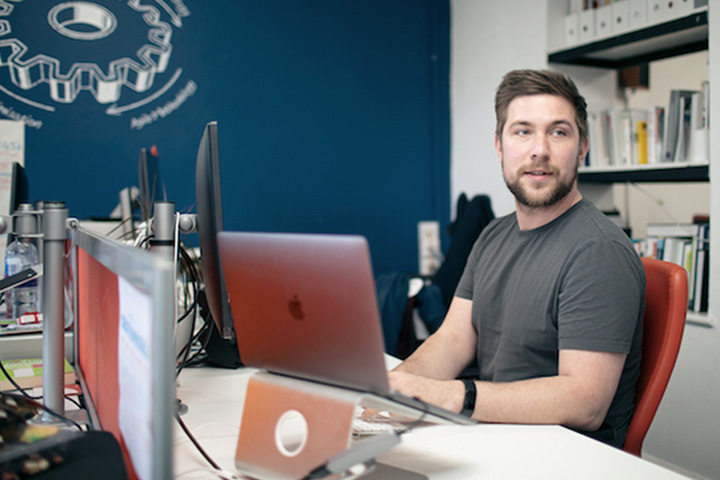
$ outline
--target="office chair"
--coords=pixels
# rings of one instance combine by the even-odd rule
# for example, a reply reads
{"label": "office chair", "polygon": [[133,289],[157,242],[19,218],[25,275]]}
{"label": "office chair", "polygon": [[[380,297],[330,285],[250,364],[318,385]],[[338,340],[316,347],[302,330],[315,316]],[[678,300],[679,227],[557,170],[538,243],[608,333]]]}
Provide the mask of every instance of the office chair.
{"label": "office chair", "polygon": [[637,456],[641,455],[642,443],[651,424],[664,393],[677,358],[685,324],[688,302],[688,273],[683,267],[669,262],[647,258],[642,259],[646,275],[646,301],[643,325],[643,340],[640,373],[636,389],[635,410],[627,431],[623,450]]}

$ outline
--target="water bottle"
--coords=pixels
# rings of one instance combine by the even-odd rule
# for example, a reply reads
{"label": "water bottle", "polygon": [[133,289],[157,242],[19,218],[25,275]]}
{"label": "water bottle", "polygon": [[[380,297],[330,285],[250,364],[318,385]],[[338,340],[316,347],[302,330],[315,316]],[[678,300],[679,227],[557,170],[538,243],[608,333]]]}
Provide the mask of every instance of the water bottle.
{"label": "water bottle", "polygon": [[[38,251],[30,235],[37,233],[37,221],[32,212],[32,204],[21,204],[16,211],[14,217],[14,227],[15,239],[6,247],[5,262],[5,275],[9,276],[18,273],[39,263]],[[34,279],[6,292],[6,318],[17,318],[26,314],[39,312],[38,280]]]}

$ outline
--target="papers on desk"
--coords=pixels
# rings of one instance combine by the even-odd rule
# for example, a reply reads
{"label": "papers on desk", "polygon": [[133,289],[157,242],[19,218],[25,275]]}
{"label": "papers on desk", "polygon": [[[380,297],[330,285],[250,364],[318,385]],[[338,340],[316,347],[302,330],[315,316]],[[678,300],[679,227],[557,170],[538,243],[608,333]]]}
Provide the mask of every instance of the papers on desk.
{"label": "papers on desk", "polygon": [[[25,142],[25,122],[3,119],[0,122],[0,214],[5,215],[9,215],[14,213],[10,211],[13,185],[13,164],[24,165]],[[7,244],[7,235],[0,235],[0,258],[4,258],[5,251]]]}
{"label": "papers on desk", "polygon": [[134,468],[141,480],[151,479],[152,453],[152,433],[151,428],[152,404],[152,367],[150,363],[152,344],[152,319],[153,305],[152,298],[119,276],[118,285],[119,291],[120,319],[118,335],[118,360],[119,404],[119,425]]}

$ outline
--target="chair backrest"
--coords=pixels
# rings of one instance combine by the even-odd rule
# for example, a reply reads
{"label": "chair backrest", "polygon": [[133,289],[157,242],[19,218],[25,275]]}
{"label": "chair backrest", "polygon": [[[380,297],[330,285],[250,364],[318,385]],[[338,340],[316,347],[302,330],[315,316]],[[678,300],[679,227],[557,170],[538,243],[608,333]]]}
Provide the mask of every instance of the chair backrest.
{"label": "chair backrest", "polygon": [[664,393],[676,361],[684,329],[688,303],[688,280],[687,271],[681,266],[666,261],[644,258],[642,260],[646,275],[646,301],[643,325],[643,341],[640,374],[636,389],[635,410],[627,431],[624,450],[640,457],[642,444]]}

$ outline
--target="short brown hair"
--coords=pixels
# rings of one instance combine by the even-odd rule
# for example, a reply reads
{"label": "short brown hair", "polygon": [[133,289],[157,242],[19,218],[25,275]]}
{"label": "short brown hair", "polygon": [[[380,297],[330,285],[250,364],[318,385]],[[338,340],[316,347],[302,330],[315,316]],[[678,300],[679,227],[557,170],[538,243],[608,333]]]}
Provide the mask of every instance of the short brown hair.
{"label": "short brown hair", "polygon": [[587,105],[585,100],[580,94],[574,82],[567,76],[557,71],[543,70],[532,70],[526,69],[508,72],[504,77],[496,92],[495,102],[496,124],[496,134],[501,140],[504,127],[507,120],[507,114],[510,103],[517,97],[530,95],[547,94],[559,96],[568,100],[574,109],[581,142],[587,138]]}

